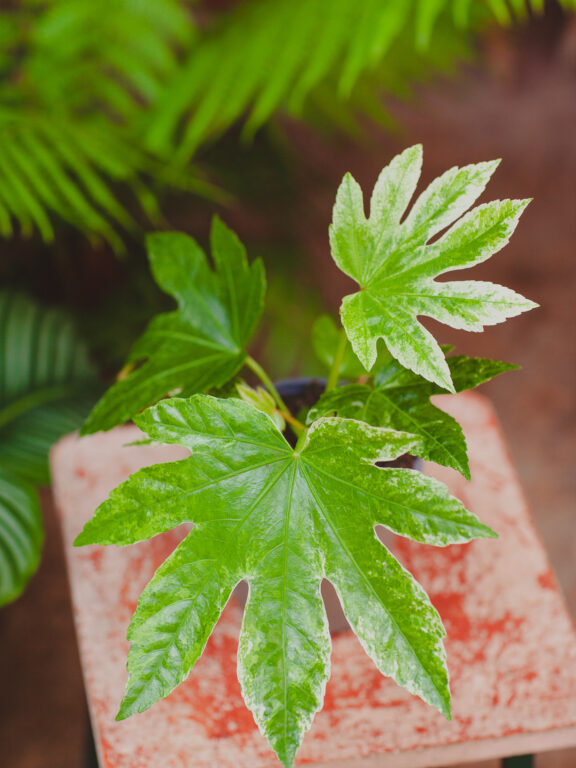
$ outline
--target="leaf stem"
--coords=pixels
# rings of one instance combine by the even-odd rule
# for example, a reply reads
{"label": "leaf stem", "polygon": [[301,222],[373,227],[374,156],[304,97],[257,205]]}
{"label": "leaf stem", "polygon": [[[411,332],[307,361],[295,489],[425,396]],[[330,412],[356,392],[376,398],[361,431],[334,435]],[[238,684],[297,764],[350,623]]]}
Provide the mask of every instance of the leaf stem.
{"label": "leaf stem", "polygon": [[326,392],[337,387],[339,380],[340,370],[343,360],[346,348],[347,338],[345,331],[341,329],[338,343],[327,381]]}
{"label": "leaf stem", "polygon": [[306,431],[306,427],[291,414],[288,408],[271,379],[259,363],[251,356],[247,356],[245,362],[246,366],[252,370],[269,391],[283,416],[293,429],[297,436]]}
{"label": "leaf stem", "polygon": [[289,413],[285,411],[280,411],[276,411],[281,414],[284,419],[293,427],[297,435],[301,435],[306,429],[304,425],[293,416]]}

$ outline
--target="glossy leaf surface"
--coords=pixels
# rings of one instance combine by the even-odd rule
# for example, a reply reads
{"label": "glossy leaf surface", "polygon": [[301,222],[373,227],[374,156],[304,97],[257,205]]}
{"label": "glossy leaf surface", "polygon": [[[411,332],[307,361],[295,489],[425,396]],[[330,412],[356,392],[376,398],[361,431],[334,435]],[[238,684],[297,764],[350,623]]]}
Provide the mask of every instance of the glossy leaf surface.
{"label": "glossy leaf surface", "polygon": [[165,400],[136,417],[136,422],[153,440],[185,446],[192,452],[188,459],[142,469],[111,493],[77,539],[76,544],[129,544],[155,535],[187,521],[194,523],[193,529],[160,568],[142,594],[130,626],[129,682],[118,718],[146,710],[185,679],[199,656],[234,586],[244,577],[251,586],[240,637],[238,671],[245,699],[261,729],[285,766],[291,765],[300,742],[322,702],[329,671],[330,639],[319,587],[324,576],[334,584],[352,628],[381,671],[449,716],[450,702],[441,620],[422,589],[375,537],[376,523],[417,541],[441,546],[494,535],[437,481],[409,470],[377,468],[375,461],[391,459],[416,447],[417,436],[343,419],[319,419],[293,450],[266,414],[239,400],[198,396]]}
{"label": "glossy leaf surface", "polygon": [[129,419],[142,409],[174,391],[187,395],[223,385],[241,368],[246,357],[246,349],[259,319],[264,301],[265,280],[262,262],[258,259],[249,266],[244,248],[235,235],[219,219],[214,218],[211,236],[211,249],[216,271],[210,268],[206,256],[194,239],[181,233],[164,233],[151,235],[148,239],[150,262],[157,284],[178,301],[178,311],[156,316],[133,348],[128,361],[129,371],[113,385],[95,407],[83,428],[83,434],[109,429]]}
{"label": "glossy leaf surface", "polygon": [[[420,442],[411,451],[424,459],[450,467],[460,472],[469,480],[470,476],[465,437],[459,424],[454,418],[430,402],[430,396],[437,394],[446,394],[445,390],[399,365],[395,360],[391,359],[375,372],[375,389],[367,385],[352,384],[336,388],[324,393],[316,405],[309,411],[307,421],[311,423],[318,418],[331,415],[365,421],[370,424],[410,432],[420,437]],[[500,374],[518,368],[512,364],[486,359],[455,356],[446,358],[454,385],[457,392],[474,388]]]}
{"label": "glossy leaf surface", "polygon": [[407,209],[419,179],[422,161],[422,148],[417,144],[396,157],[380,174],[371,197],[369,218],[365,216],[362,190],[350,174],[345,175],[337,194],[330,233],[332,255],[339,267],[359,284],[361,291],[344,297],[341,308],[342,321],[353,348],[362,364],[370,371],[376,360],[378,339],[382,338],[391,354],[405,367],[450,391],[454,391],[449,369],[441,349],[430,332],[419,323],[418,316],[429,317],[458,329],[478,331],[537,306],[511,290],[484,281],[454,281],[438,282],[435,278],[448,272],[483,262],[506,245],[528,200],[496,201],[468,210],[484,190],[499,161],[485,162],[449,170],[430,184],[417,199],[407,214]]}

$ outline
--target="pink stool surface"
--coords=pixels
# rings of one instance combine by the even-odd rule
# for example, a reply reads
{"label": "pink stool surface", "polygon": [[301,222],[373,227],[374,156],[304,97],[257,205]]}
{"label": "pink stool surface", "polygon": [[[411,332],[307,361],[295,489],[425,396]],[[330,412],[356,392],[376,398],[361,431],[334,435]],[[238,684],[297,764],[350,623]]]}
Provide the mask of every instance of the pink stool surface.
{"label": "pink stool surface", "polygon": [[[501,537],[440,549],[395,538],[394,553],[424,586],[443,618],[448,634],[446,644],[453,697],[453,718],[451,722],[380,674],[351,632],[333,636],[332,671],[324,704],[298,754],[297,764],[336,767],[425,768],[576,745],[576,634],[532,519],[492,406],[480,395],[467,393],[437,401],[461,422],[468,441],[472,476],[470,483],[451,470],[427,464],[426,471],[444,481],[459,498]],[[143,586],[185,533],[182,528],[130,547],[73,547],[71,543],[109,491],[142,466],[183,457],[188,452],[173,446],[125,446],[140,435],[136,427],[126,427],[80,439],[73,435],[61,440],[52,452],[53,486],[63,530],[79,644],[96,746],[102,768],[260,768],[279,765],[243,703],[236,675],[236,649],[242,609],[230,601],[204,654],[188,678],[173,694],[144,713],[117,723],[114,719],[126,684],[127,626]]]}

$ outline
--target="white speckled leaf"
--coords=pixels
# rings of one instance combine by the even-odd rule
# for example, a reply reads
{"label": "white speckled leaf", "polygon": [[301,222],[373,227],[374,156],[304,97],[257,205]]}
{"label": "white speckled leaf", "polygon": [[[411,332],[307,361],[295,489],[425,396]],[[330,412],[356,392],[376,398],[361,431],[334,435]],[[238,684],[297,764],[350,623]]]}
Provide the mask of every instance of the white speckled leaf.
{"label": "white speckled leaf", "polygon": [[[334,415],[344,418],[361,420],[373,425],[409,432],[419,436],[420,441],[411,451],[424,459],[450,467],[462,473],[466,478],[470,478],[466,441],[460,426],[454,418],[429,402],[432,395],[446,393],[443,389],[399,365],[395,360],[390,358],[378,367],[375,374],[375,389],[367,385],[351,384],[326,391],[308,413],[307,422],[311,425],[317,418]],[[480,358],[469,358],[465,356],[455,356],[446,358],[456,392],[474,388],[500,374],[518,368],[512,364]]]}
{"label": "white speckled leaf", "polygon": [[[448,390],[453,391],[450,373],[443,354],[433,336],[418,321],[418,316],[427,316],[458,329],[477,331],[533,308],[535,304],[510,290],[490,283],[477,281],[437,282],[435,278],[447,272],[483,262],[506,245],[528,200],[497,201],[476,207],[463,216],[483,191],[499,162],[487,162],[451,169],[431,183],[418,198],[409,213],[405,214],[419,177],[423,151],[418,144],[397,156],[381,173],[373,193],[369,218],[365,217],[362,190],[349,173],[345,176],[337,194],[330,233],[332,255],[338,266],[358,283],[361,290],[344,298],[341,308],[342,321],[353,348],[364,367],[370,370],[376,361],[378,339],[383,338],[391,354],[407,368]],[[438,239],[430,240],[451,225],[449,230]]]}
{"label": "white speckled leaf", "polygon": [[189,459],[141,469],[113,492],[78,537],[76,544],[129,544],[155,535],[183,522],[194,522],[194,528],[157,572],[142,594],[130,626],[129,680],[119,719],[144,710],[167,695],[187,676],[201,652],[235,584],[245,578],[251,587],[240,638],[238,668],[243,694],[259,726],[285,766],[290,766],[316,711],[320,709],[329,672],[330,639],[319,587],[324,576],[335,584],[354,631],[381,671],[449,716],[450,701],[440,619],[422,589],[375,538],[374,526],[380,524],[418,541],[441,546],[494,535],[438,482],[412,471],[377,468],[376,461],[392,459],[415,447],[419,437],[342,418],[318,419],[298,446],[293,450],[266,414],[239,400],[197,396],[164,400],[135,419],[154,441],[179,444],[192,450]]}

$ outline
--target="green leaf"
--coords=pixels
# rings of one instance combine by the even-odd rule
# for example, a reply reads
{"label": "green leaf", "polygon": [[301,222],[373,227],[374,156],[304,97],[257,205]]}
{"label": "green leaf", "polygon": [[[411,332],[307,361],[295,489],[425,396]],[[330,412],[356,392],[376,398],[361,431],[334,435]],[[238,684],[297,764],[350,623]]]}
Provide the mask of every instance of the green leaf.
{"label": "green leaf", "polygon": [[94,371],[87,357],[86,350],[68,317],[58,310],[42,308],[22,294],[5,291],[0,291],[0,605],[10,601],[18,596],[37,567],[43,538],[42,520],[35,485],[49,482],[48,455],[51,445],[63,435],[77,429],[94,399],[89,396],[94,390]]}
{"label": "green leaf", "polygon": [[441,546],[495,535],[435,480],[409,470],[378,469],[375,462],[394,458],[415,447],[418,437],[349,420],[320,419],[293,450],[267,416],[240,400],[197,395],[190,398],[165,400],[136,417],[136,422],[153,440],[182,445],[192,452],[188,459],[142,469],[111,493],[76,540],[76,544],[131,544],[188,521],[195,526],[155,575],[141,597],[130,627],[129,682],[118,718],[145,710],[186,678],[200,654],[234,586],[244,577],[251,587],[240,638],[238,670],[244,696],[258,724],[285,766],[291,765],[300,742],[322,702],[329,671],[330,640],[320,592],[323,576],[333,582],[354,631],[381,671],[449,716],[450,701],[440,618],[421,588],[376,539],[373,526],[380,524],[418,541]]}
{"label": "green leaf", "polygon": [[264,267],[259,259],[248,265],[245,251],[238,238],[216,217],[212,225],[211,246],[216,271],[211,270],[204,252],[193,238],[180,233],[162,233],[149,236],[148,246],[151,265],[156,281],[165,292],[175,297],[178,303],[178,311],[156,316],[134,346],[128,359],[129,369],[106,393],[93,410],[83,428],[83,434],[109,429],[129,419],[142,409],[174,391],[190,394],[221,386],[234,376],[243,365],[246,357],[246,350],[262,311],[265,289]]}
{"label": "green leaf", "polygon": [[[330,370],[340,341],[340,331],[333,318],[327,315],[322,315],[315,322],[312,329],[312,344],[317,358]],[[352,349],[350,342],[346,340],[343,358],[339,368],[339,375],[341,379],[356,379],[369,374]],[[382,343],[378,349],[377,361],[374,366],[375,370],[392,358]]]}
{"label": "green leaf", "polygon": [[[378,339],[383,338],[391,354],[405,367],[450,391],[454,391],[449,369],[441,349],[430,332],[419,323],[418,316],[430,317],[458,329],[477,331],[538,306],[510,290],[491,283],[475,281],[436,282],[435,278],[447,272],[483,262],[506,245],[528,200],[504,200],[481,205],[465,213],[483,191],[497,165],[497,161],[451,169],[431,183],[418,198],[406,216],[406,209],[418,183],[422,160],[422,148],[417,144],[396,157],[381,173],[373,191],[369,218],[365,217],[362,189],[349,174],[345,176],[337,194],[330,234],[332,255],[339,267],[359,284],[361,290],[344,298],[341,308],[342,321],[353,348],[361,363],[370,371],[376,360]],[[431,240],[447,227],[452,227],[439,238]]]}
{"label": "green leaf", "polygon": [[323,393],[317,403],[307,413],[306,424],[311,425],[317,420],[324,417],[334,415],[344,419],[355,419],[369,423],[366,414],[366,406],[374,390],[369,385],[352,383],[341,386]]}
{"label": "green leaf", "polygon": [[[359,419],[373,425],[405,431],[419,436],[420,441],[411,451],[424,459],[453,468],[470,480],[470,474],[465,437],[459,424],[454,418],[430,402],[430,397],[435,394],[446,394],[445,390],[404,368],[392,360],[377,370],[375,377],[376,390],[364,385],[348,385],[325,392],[318,402],[308,413],[307,422],[312,423],[318,418],[334,414],[342,418]],[[487,359],[456,356],[446,358],[454,385],[457,392],[474,388],[504,372],[517,369],[516,365]]]}
{"label": "green leaf", "polygon": [[22,294],[5,291],[0,293],[0,465],[15,476],[35,484],[49,483],[48,454],[51,445],[63,435],[78,428],[93,402],[95,387],[95,371],[88,358],[85,346],[77,334],[69,317],[58,310],[42,308]]}
{"label": "green leaf", "polygon": [[[339,342],[339,330],[333,319],[327,315],[323,315],[316,320],[312,329],[312,342],[316,356],[329,370],[333,362]],[[349,342],[347,342],[340,370],[341,377],[345,379],[356,379],[367,373],[350,346]]]}
{"label": "green leaf", "polygon": [[18,597],[38,567],[44,536],[41,511],[38,495],[33,485],[14,477],[2,469],[0,473],[0,606],[10,602]]}

